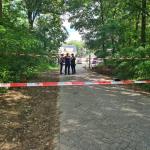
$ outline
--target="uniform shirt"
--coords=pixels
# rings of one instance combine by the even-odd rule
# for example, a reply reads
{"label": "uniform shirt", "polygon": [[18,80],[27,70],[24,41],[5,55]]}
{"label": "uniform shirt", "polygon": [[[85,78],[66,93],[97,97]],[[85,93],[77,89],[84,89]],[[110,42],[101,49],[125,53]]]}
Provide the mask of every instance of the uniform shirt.
{"label": "uniform shirt", "polygon": [[65,64],[66,64],[70,65],[71,61],[71,60],[70,56],[65,56]]}
{"label": "uniform shirt", "polygon": [[59,62],[61,64],[65,63],[64,62],[64,57],[60,57]]}
{"label": "uniform shirt", "polygon": [[75,57],[71,57],[71,64],[74,65],[75,65],[75,62],[76,58]]}

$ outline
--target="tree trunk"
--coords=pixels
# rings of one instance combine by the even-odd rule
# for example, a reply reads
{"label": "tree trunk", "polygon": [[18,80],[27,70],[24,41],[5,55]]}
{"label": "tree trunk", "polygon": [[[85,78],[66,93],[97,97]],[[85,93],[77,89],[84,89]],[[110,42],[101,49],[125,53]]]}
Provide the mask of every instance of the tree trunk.
{"label": "tree trunk", "polygon": [[43,45],[44,43],[44,50],[46,50],[47,46],[47,41],[45,39]]}
{"label": "tree trunk", "polygon": [[91,54],[89,54],[89,69],[91,69]]}
{"label": "tree trunk", "polygon": [[[100,13],[101,17],[101,22],[104,27],[104,13],[103,4],[103,0],[100,0],[100,4],[101,14]],[[102,50],[105,51],[105,42],[103,38],[102,41]]]}
{"label": "tree trunk", "polygon": [[29,28],[31,31],[33,28],[33,24],[34,20],[32,18],[32,12],[28,11],[28,16]]}
{"label": "tree trunk", "polygon": [[0,18],[2,18],[2,0],[0,0]]}
{"label": "tree trunk", "polygon": [[114,36],[112,34],[111,38],[112,46],[112,54],[116,53],[115,52],[115,45]]}
{"label": "tree trunk", "polygon": [[136,18],[136,23],[135,27],[136,29],[136,33],[138,33],[139,28],[140,18],[141,12],[138,12]]}
{"label": "tree trunk", "polygon": [[142,0],[142,16],[141,29],[141,44],[144,48],[146,44],[146,0]]}
{"label": "tree trunk", "polygon": [[135,37],[135,42],[134,42],[136,46],[137,46],[140,41],[139,40],[139,25],[140,21],[141,11],[137,12],[137,14],[135,24],[135,32],[136,30]]}
{"label": "tree trunk", "polygon": [[[130,34],[128,37],[128,46],[130,47],[132,44],[132,35]],[[132,27],[132,18],[129,18],[129,22],[130,26],[129,31],[130,29],[130,33],[132,33],[133,28]]]}

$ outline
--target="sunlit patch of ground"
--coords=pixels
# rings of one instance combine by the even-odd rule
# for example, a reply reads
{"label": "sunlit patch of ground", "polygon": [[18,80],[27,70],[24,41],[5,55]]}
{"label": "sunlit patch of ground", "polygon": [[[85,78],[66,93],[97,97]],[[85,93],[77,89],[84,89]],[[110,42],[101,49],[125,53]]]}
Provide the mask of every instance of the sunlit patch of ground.
{"label": "sunlit patch of ground", "polygon": [[[11,90],[4,94],[0,94],[0,150],[27,150],[31,149],[40,150],[50,150],[53,148],[54,138],[59,129],[58,115],[57,108],[57,94],[59,89],[56,87],[36,87],[32,88],[21,88]],[[44,75],[39,77],[38,79],[32,80],[36,82],[41,81],[58,81],[58,73],[55,73],[55,77],[51,78],[52,74],[48,73],[44,73]]]}
{"label": "sunlit patch of ground", "polygon": [[22,100],[26,99],[24,100],[30,99],[30,96],[25,95],[22,93],[21,92],[12,90],[13,91],[8,91],[8,93],[0,95],[0,99],[2,99],[2,98],[6,100],[7,101],[20,101],[22,98]]}

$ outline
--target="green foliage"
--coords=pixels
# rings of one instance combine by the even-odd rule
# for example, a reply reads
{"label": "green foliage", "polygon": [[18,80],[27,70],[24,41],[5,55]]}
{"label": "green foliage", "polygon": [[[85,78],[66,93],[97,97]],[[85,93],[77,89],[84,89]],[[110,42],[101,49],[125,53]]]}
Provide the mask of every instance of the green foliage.
{"label": "green foliage", "polygon": [[[150,64],[149,57],[150,59],[149,47],[144,48],[142,47],[135,48],[131,47],[127,48],[125,48],[121,50],[117,53],[116,53],[115,57],[118,58],[118,60],[114,61],[113,64],[115,64],[117,69],[117,73],[118,77],[125,79],[150,79],[149,75],[150,73]],[[120,58],[124,58],[124,60],[119,59]]]}
{"label": "green foliage", "polygon": [[[3,16],[0,20],[0,63],[1,61],[0,68],[0,82],[23,82],[32,77],[32,78],[36,76],[40,71],[44,71],[50,69],[56,62],[56,58],[50,56],[56,54],[60,45],[67,38],[67,33],[64,27],[62,27],[61,15],[64,10],[60,8],[65,4],[61,1],[40,0],[38,1],[15,0],[13,1],[5,0],[7,1],[3,1]],[[32,20],[32,31],[31,28],[31,22]]]}
{"label": "green foliage", "polygon": [[110,54],[106,51],[99,50],[95,51],[95,55],[100,58],[104,58],[108,56]]}
{"label": "green foliage", "polygon": [[72,45],[76,46],[77,50],[77,56],[81,57],[86,55],[85,46],[84,42],[80,41],[69,41],[68,40],[67,45]]}
{"label": "green foliage", "polygon": [[135,77],[139,79],[144,79],[142,80],[146,79],[150,79],[150,60],[146,60],[146,61],[141,62],[135,66]]}
{"label": "green foliage", "polygon": [[1,36],[5,34],[6,30],[4,26],[0,25],[0,34]]}
{"label": "green foliage", "polygon": [[10,78],[10,73],[7,67],[5,66],[1,67],[0,68],[0,82],[5,82],[9,80]]}
{"label": "green foliage", "polygon": [[[69,0],[68,5],[68,11],[71,13],[70,18],[71,25],[80,32],[85,41],[85,44],[88,49],[92,51],[95,51],[95,55],[102,58],[109,57],[118,58],[118,60],[112,60],[114,61],[106,60],[104,61],[107,66],[110,61],[113,68],[115,65],[116,74],[119,78],[124,79],[149,79],[150,72],[149,70],[150,66],[149,59],[145,60],[142,58],[146,58],[150,57],[150,36],[149,32],[150,22],[149,14],[150,10],[150,1],[146,0],[137,1],[129,0],[124,1],[120,0],[105,0],[96,1],[88,0],[82,0],[78,1],[74,0]],[[119,59],[123,57],[125,59]]]}
{"label": "green foliage", "polygon": [[43,44],[43,48],[48,51],[50,51],[54,49],[58,49],[63,41],[67,38],[67,33],[66,29],[61,27],[61,22],[60,18],[59,18],[56,16],[46,15],[48,16],[43,16],[39,17],[37,24],[37,28],[36,29],[37,31],[37,35],[41,40]]}
{"label": "green foliage", "polygon": [[68,40],[67,45],[75,45],[77,48],[77,50],[83,49],[85,46],[83,42],[79,41],[69,41]]}

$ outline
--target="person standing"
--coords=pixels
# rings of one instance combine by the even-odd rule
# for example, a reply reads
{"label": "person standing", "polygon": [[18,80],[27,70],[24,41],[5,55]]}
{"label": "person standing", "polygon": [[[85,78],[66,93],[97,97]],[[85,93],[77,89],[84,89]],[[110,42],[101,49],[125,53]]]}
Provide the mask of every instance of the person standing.
{"label": "person standing", "polygon": [[60,69],[60,74],[64,74],[62,73],[64,62],[64,55],[62,53],[59,59]]}
{"label": "person standing", "polygon": [[67,53],[65,57],[65,75],[68,74],[69,76],[70,72],[70,69],[71,59],[69,55],[69,53]]}
{"label": "person standing", "polygon": [[72,74],[75,74],[76,72],[76,67],[75,69],[76,63],[75,62],[76,58],[75,58],[74,54],[71,54],[71,64]]}

